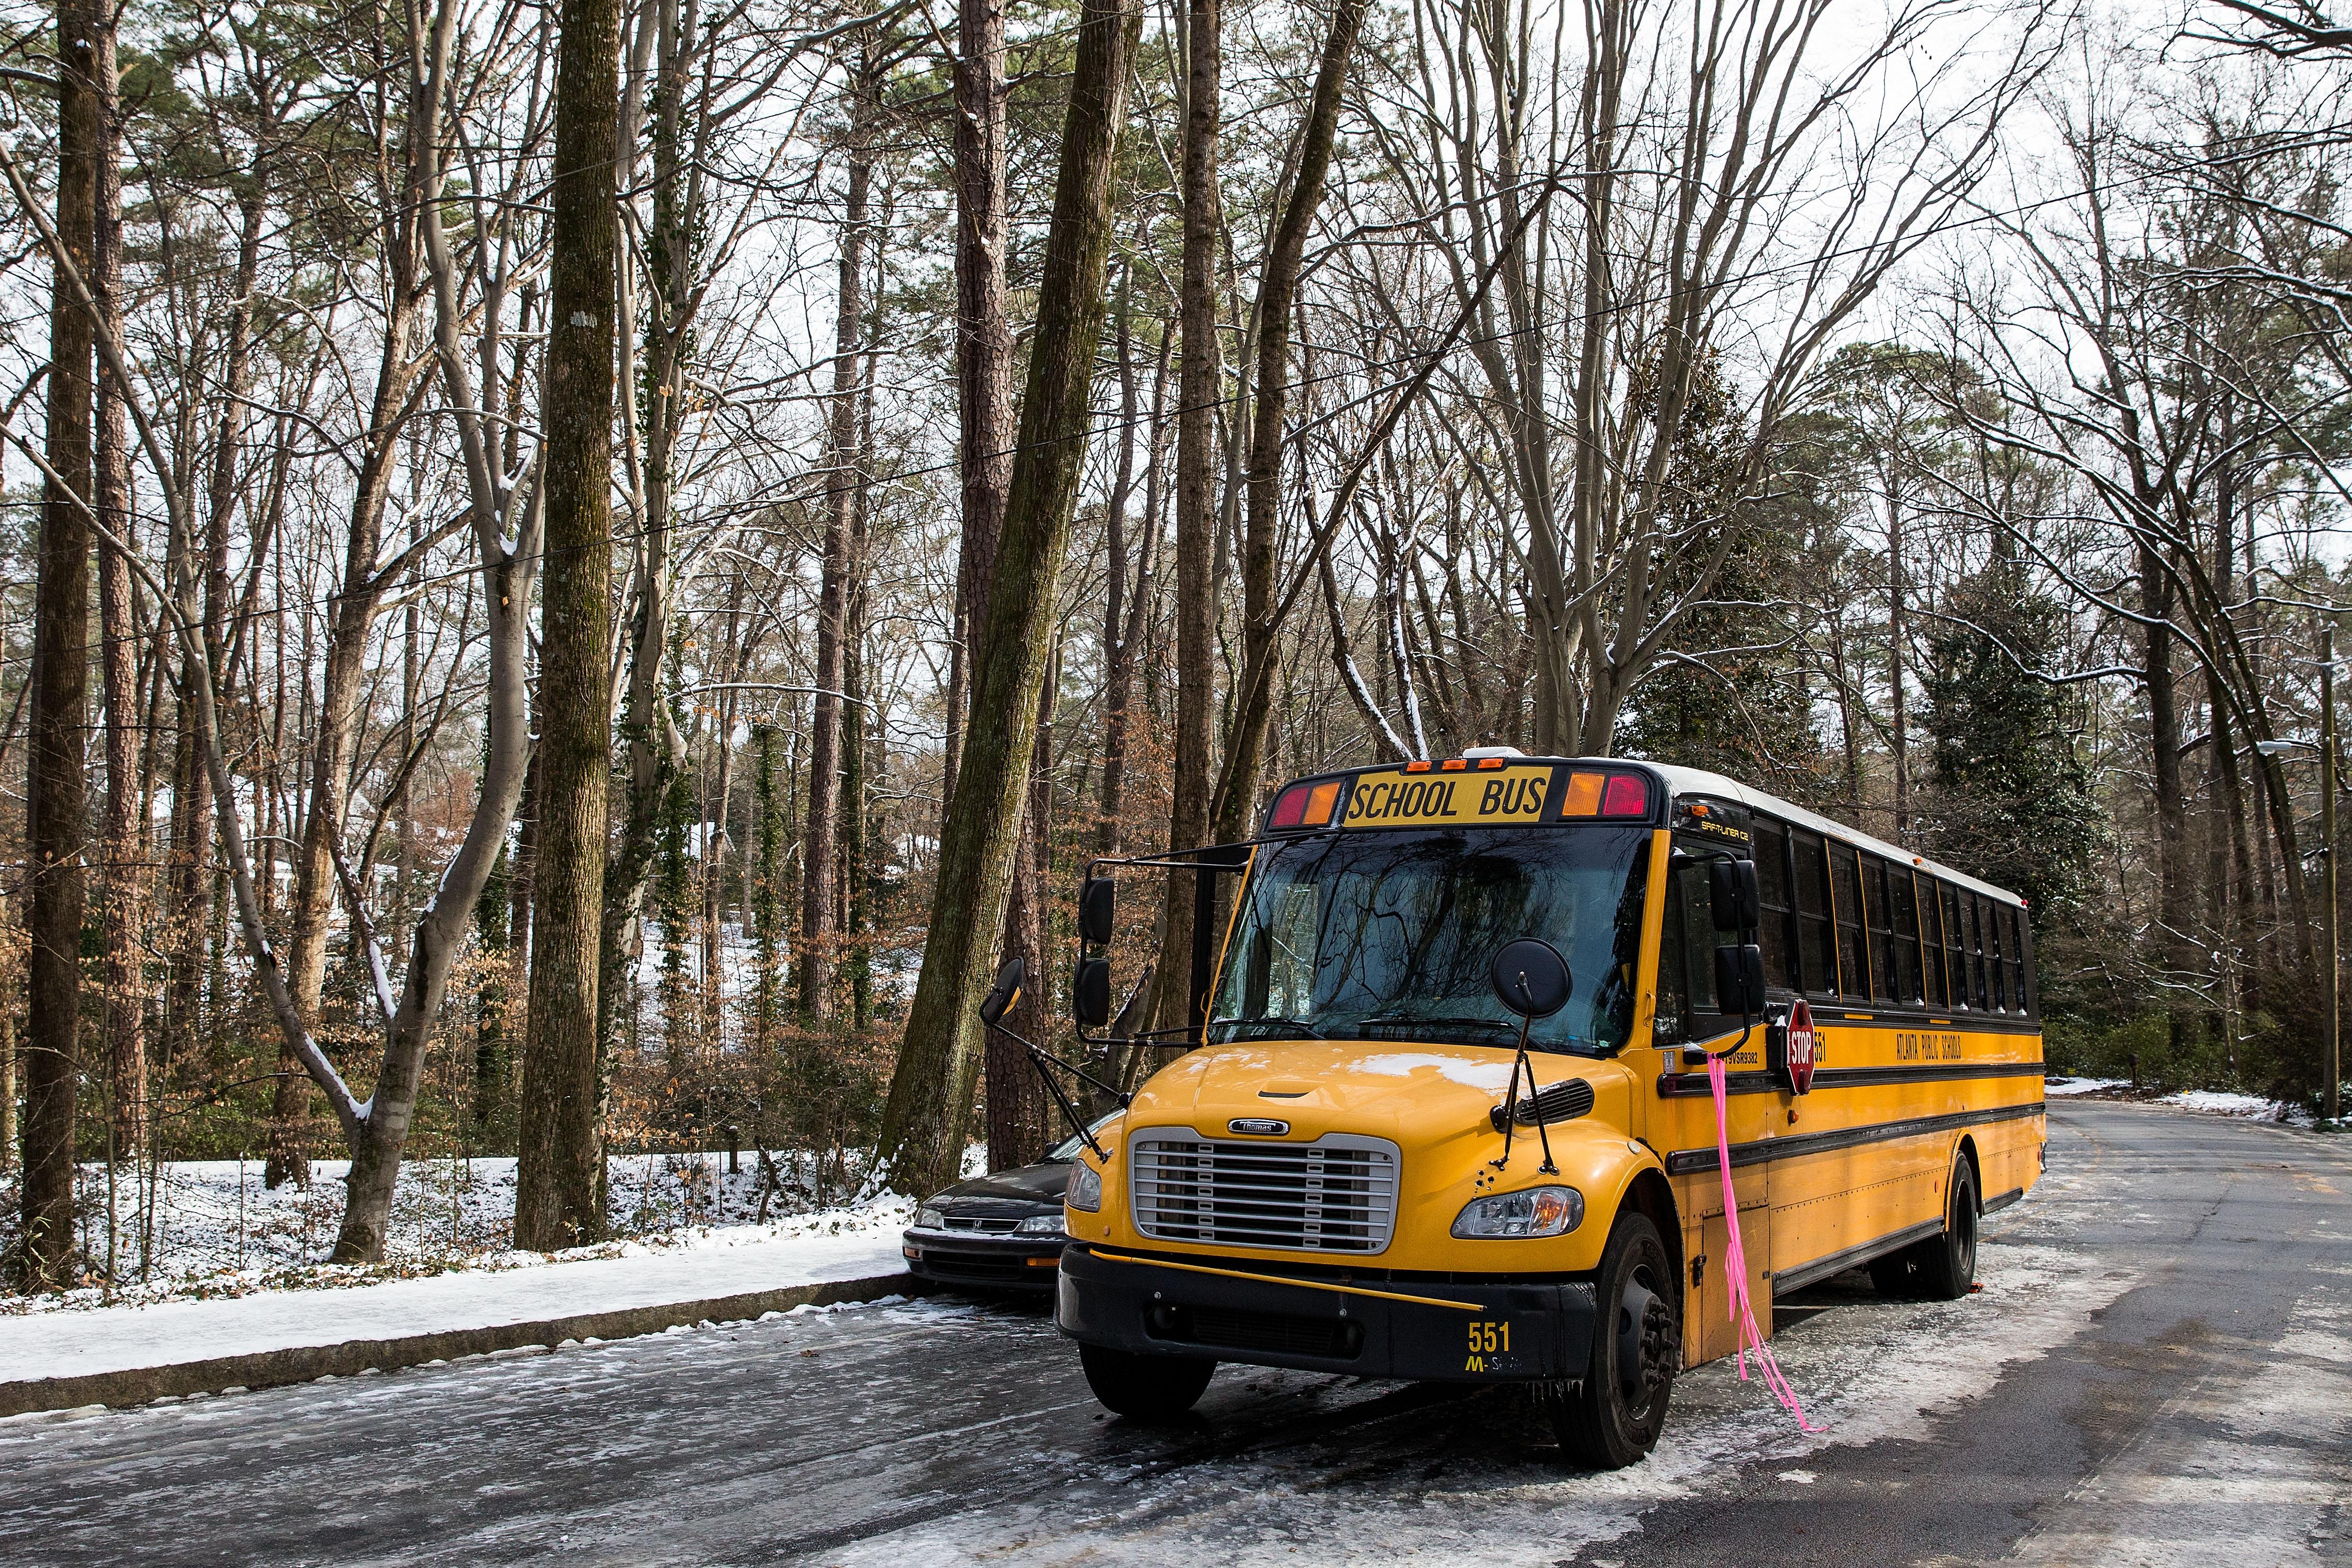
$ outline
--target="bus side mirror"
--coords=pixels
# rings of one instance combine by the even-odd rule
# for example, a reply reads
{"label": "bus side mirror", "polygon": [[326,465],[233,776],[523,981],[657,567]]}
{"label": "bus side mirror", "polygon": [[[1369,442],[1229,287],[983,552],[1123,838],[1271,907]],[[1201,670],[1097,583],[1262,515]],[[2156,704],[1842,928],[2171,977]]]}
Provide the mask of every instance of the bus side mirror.
{"label": "bus side mirror", "polygon": [[991,990],[981,1005],[980,1016],[984,1026],[995,1027],[1004,1014],[1018,1001],[1025,978],[1025,964],[1022,958],[1015,956],[1007,961],[999,971]]}
{"label": "bus side mirror", "polygon": [[1491,978],[1497,998],[1507,1010],[1529,1019],[1547,1017],[1565,1007],[1572,991],[1569,966],[1556,949],[1540,939],[1522,938],[1507,944],[1497,953],[1492,964]]}
{"label": "bus side mirror", "polygon": [[1110,1016],[1110,966],[1108,958],[1080,959],[1075,971],[1073,985],[1073,1012],[1080,1029],[1100,1029],[1108,1023]]}
{"label": "bus side mirror", "polygon": [[1718,1010],[1724,1014],[1751,1016],[1762,1016],[1766,1006],[1766,978],[1759,944],[1725,944],[1715,948],[1715,987]]}
{"label": "bus side mirror", "polygon": [[1095,944],[1108,943],[1111,939],[1114,926],[1115,884],[1110,877],[1089,877],[1083,882],[1077,902],[1077,922],[1081,942]]}
{"label": "bus side mirror", "polygon": [[1725,858],[1713,860],[1709,866],[1709,886],[1712,921],[1717,930],[1746,931],[1753,930],[1760,923],[1760,901],[1757,871],[1754,861]]}

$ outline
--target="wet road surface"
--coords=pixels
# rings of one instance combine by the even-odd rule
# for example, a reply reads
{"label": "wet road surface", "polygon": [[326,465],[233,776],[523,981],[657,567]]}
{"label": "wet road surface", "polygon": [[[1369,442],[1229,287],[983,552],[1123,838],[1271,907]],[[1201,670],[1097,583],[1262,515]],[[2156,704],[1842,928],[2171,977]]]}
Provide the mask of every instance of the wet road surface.
{"label": "wet road surface", "polygon": [[1104,1415],[1043,1314],[944,1299],[833,1310],[118,1412],[0,1421],[0,1560],[11,1563],[781,1563],[1379,1562],[1730,1564],[1734,1563],[2352,1563],[2352,1142],[2116,1103],[2053,1101],[2050,1173],[2029,1201],[1987,1220],[1979,1294],[1958,1303],[1885,1303],[1852,1275],[1781,1303],[1777,1351],[1820,1433],[1807,1436],[1727,1363],[1685,1375],[1659,1451],[1617,1475],[1572,1474],[1518,1391],[1409,1385],[1237,1367],[1222,1371],[1189,1426],[1142,1430]]}

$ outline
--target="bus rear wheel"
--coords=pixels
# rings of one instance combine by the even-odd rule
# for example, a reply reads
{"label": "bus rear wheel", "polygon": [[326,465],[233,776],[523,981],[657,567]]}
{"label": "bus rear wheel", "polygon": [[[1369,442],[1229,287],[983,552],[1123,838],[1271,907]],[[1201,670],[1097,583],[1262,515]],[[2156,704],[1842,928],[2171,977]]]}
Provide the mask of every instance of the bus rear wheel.
{"label": "bus rear wheel", "polygon": [[1081,1364],[1091,1391],[1101,1404],[1118,1415],[1142,1423],[1170,1422],[1190,1411],[1207,1388],[1216,1368],[1215,1361],[1157,1355],[1141,1355],[1095,1345],[1080,1345]]}
{"label": "bus rear wheel", "polygon": [[1635,1463],[1652,1450],[1663,1427],[1680,1353],[1680,1336],[1674,1296],[1675,1274],[1666,1249],[1652,1221],[1638,1213],[1622,1213],[1613,1224],[1595,1279],[1597,1310],[1589,1367],[1581,1380],[1544,1385],[1538,1395],[1568,1458],[1589,1468],[1615,1469]]}
{"label": "bus rear wheel", "polygon": [[1881,1294],[1893,1298],[1937,1300],[1957,1300],[1969,1294],[1974,1285],[1979,1211],[1974,1169],[1964,1152],[1956,1154],[1948,1189],[1948,1198],[1944,1232],[1870,1263],[1871,1279]]}

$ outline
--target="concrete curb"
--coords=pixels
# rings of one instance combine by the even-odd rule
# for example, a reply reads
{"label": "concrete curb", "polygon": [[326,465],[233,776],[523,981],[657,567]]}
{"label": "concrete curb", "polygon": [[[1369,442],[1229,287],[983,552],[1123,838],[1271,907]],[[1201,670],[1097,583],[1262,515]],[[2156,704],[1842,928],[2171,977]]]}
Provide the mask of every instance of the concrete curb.
{"label": "concrete curb", "polygon": [[529,1347],[552,1347],[567,1340],[633,1338],[698,1322],[748,1320],[797,1307],[870,1300],[892,1294],[919,1294],[925,1289],[911,1275],[898,1274],[813,1283],[721,1297],[401,1337],[289,1348],[162,1365],[61,1377],[0,1382],[0,1416],[100,1405],[129,1407],[165,1396],[278,1386],[373,1370],[394,1370],[433,1362]]}

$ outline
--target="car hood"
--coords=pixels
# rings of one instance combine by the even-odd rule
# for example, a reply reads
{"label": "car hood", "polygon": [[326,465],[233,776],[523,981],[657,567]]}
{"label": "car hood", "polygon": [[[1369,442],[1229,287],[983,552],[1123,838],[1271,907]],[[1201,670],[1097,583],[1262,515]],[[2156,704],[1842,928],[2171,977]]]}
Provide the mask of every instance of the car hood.
{"label": "car hood", "polygon": [[934,1206],[961,1199],[1016,1200],[1059,1207],[1067,1185],[1071,1167],[1067,1163],[1051,1162],[972,1178],[948,1187],[926,1201],[925,1206]]}

